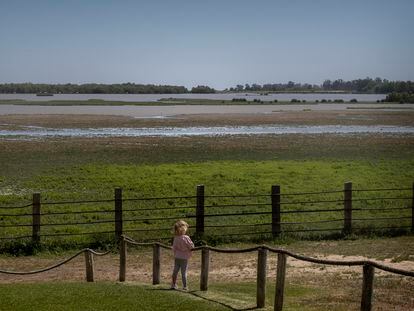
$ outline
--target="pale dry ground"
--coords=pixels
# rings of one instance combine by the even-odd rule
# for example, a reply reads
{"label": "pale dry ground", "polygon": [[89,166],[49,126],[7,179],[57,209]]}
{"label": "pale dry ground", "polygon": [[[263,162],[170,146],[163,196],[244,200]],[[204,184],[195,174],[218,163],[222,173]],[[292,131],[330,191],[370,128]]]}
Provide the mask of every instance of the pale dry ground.
{"label": "pale dry ground", "polygon": [[275,111],[267,114],[259,113],[232,113],[210,114],[186,114],[176,115],[170,118],[161,119],[147,118],[137,118],[125,116],[89,115],[0,115],[0,125],[19,126],[38,126],[55,128],[110,127],[140,127],[163,126],[199,126],[250,125],[275,124],[308,125],[330,125],[334,124],[349,125],[393,125],[414,126],[414,111],[409,110],[405,111],[387,111],[343,110],[341,111],[284,111],[279,112]]}
{"label": "pale dry ground", "polygon": [[[287,286],[302,286],[316,290],[316,297],[313,297],[312,306],[317,300],[322,309],[349,310],[358,310],[362,283],[362,267],[331,266],[309,263],[288,258],[287,279]],[[309,256],[320,258],[338,260],[359,260],[370,259],[394,267],[414,271],[414,236],[372,240],[366,239],[351,241],[295,242],[283,248]],[[414,310],[414,278],[398,276],[375,269],[374,298],[374,310]],[[209,280],[209,284],[222,283],[226,284],[247,282],[254,283],[256,279],[257,252],[241,254],[222,254],[212,252],[211,256]],[[51,271],[35,275],[17,276],[0,274],[0,283],[55,282],[63,282],[83,281],[85,277],[84,257],[81,255],[70,263]],[[130,247],[127,262],[127,284],[152,284],[152,249]],[[0,269],[17,270],[28,270],[46,267],[68,257],[70,253],[57,255],[45,254],[28,257],[20,257],[0,256]],[[112,253],[103,257],[95,257],[95,281],[100,282],[105,281],[116,282],[118,277],[119,255]],[[162,249],[161,270],[161,287],[168,288],[173,257],[169,250]],[[189,281],[191,289],[197,290],[200,270],[200,252],[196,252],[190,260],[189,269]],[[268,253],[268,284],[275,284],[277,255]],[[249,246],[240,244],[220,247],[241,248]],[[234,306],[245,303],[242,298],[240,302],[234,302]],[[210,293],[210,298],[218,299],[214,293]],[[306,303],[309,296],[302,298],[302,303]]]}

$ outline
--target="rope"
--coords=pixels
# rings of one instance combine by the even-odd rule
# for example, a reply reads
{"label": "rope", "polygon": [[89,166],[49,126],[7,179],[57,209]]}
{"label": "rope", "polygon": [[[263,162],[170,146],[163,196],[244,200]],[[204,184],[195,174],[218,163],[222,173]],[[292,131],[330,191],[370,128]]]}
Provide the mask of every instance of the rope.
{"label": "rope", "polygon": [[82,250],[70,257],[58,263],[53,265],[46,268],[41,269],[37,270],[24,272],[20,271],[16,271],[0,270],[0,273],[18,275],[24,275],[35,274],[51,270],[60,266],[67,263],[75,258],[84,252],[88,250],[89,249],[84,249]]}
{"label": "rope", "polygon": [[109,251],[102,253],[93,250],[88,248],[85,248],[68,258],[58,263],[48,267],[42,269],[30,271],[16,271],[0,270],[0,273],[6,274],[19,275],[27,275],[40,273],[48,271],[56,268],[65,264],[69,262],[80,255],[81,254],[85,252],[89,252],[93,254],[98,256],[102,256],[106,255],[111,252]]}
{"label": "rope", "polygon": [[[265,245],[261,245],[253,247],[241,249],[223,249],[210,246],[206,245],[193,248],[192,251],[197,251],[205,249],[220,253],[246,253],[256,251],[260,249],[265,249],[271,252],[280,254],[284,254],[299,260],[320,264],[330,265],[347,266],[358,266],[371,265],[381,270],[386,271],[397,274],[414,277],[414,271],[410,271],[386,266],[370,260],[343,261],[320,259],[297,254],[287,250],[279,248],[275,248]],[[160,243],[139,243],[134,241],[133,239],[123,235],[124,240],[129,243],[137,245],[158,245],[161,247],[168,249],[172,249],[172,247],[168,245]]]}
{"label": "rope", "polygon": [[112,251],[108,251],[101,253],[102,252],[98,252],[92,249],[87,248],[86,251],[87,251],[95,255],[100,256],[104,256],[110,253]]}

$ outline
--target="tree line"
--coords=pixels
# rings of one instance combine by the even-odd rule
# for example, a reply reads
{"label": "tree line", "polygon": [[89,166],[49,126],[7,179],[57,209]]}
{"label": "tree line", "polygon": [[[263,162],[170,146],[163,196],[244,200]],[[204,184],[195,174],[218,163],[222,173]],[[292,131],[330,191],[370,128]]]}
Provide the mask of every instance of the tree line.
{"label": "tree line", "polygon": [[183,86],[162,85],[126,83],[120,84],[98,84],[94,83],[86,84],[46,84],[24,83],[9,83],[7,84],[0,84],[0,93],[22,93],[29,94],[27,93],[44,94],[48,93],[53,94],[77,94],[75,93],[84,94],[172,94],[195,93],[215,93],[214,89],[207,86],[200,86],[194,87],[190,90]]}
{"label": "tree line", "polygon": [[290,80],[288,83],[266,84],[261,85],[257,84],[253,84],[237,85],[226,90],[230,92],[309,92],[338,91],[358,93],[374,93],[385,94],[394,92],[398,93],[403,92],[414,92],[414,82],[410,81],[390,81],[386,79],[376,78],[374,79],[367,77],[368,78],[346,81],[339,79],[333,81],[329,80],[325,80],[321,85],[303,83],[296,83]]}
{"label": "tree line", "polygon": [[[144,84],[127,83],[117,84],[98,84],[94,83],[82,84],[47,84],[25,83],[8,83],[4,84],[0,84],[0,93],[31,93],[72,94],[76,93],[83,94],[172,94],[195,93],[213,93],[217,92],[214,88],[203,85],[196,86],[189,89],[183,86]],[[338,79],[333,81],[329,80],[325,80],[321,85],[304,83],[297,83],[290,81],[286,83],[266,84],[261,85],[255,84],[236,85],[235,87],[227,88],[223,91],[232,92],[327,92],[338,91],[360,93],[381,93],[385,94],[394,93],[414,93],[414,82],[410,81],[390,81],[386,79],[377,78],[373,79],[368,77],[364,79],[359,79],[348,81]]]}

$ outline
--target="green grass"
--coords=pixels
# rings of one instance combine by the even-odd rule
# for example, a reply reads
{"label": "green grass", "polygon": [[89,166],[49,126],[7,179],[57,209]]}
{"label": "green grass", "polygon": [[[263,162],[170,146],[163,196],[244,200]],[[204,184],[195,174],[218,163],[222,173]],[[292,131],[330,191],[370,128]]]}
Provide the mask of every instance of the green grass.
{"label": "green grass", "polygon": [[[188,293],[168,290],[166,286],[154,286],[130,284],[108,283],[48,283],[26,284],[0,284],[0,310],[26,311],[33,310],[123,310],[225,310],[233,309],[240,310],[256,307],[256,285],[252,282],[210,284],[208,292],[192,291]],[[320,291],[315,287],[287,284],[285,292],[284,310],[329,310],[332,306],[332,302],[323,307],[316,299],[327,299],[329,291]],[[266,310],[273,310],[274,285],[267,285]],[[336,310],[346,310],[346,305],[342,302],[335,302]]]}
{"label": "green grass", "polygon": [[[194,196],[196,184],[205,184],[205,195],[253,195],[253,197],[227,198],[206,197],[206,214],[257,212],[271,212],[270,197],[254,197],[254,195],[270,194],[271,185],[280,184],[282,193],[315,192],[333,190],[342,190],[344,182],[352,180],[354,189],[393,188],[411,188],[414,169],[414,161],[379,161],[374,163],[367,161],[219,161],[195,163],[148,165],[93,164],[54,169],[22,181],[16,186],[27,193],[21,197],[14,194],[2,196],[0,200],[2,205],[30,202],[32,192],[41,192],[43,203],[62,201],[97,200],[113,199],[115,186],[123,188],[123,199],[149,197]],[[195,198],[156,201],[124,201],[124,231],[137,239],[141,239],[169,237],[172,219],[184,218],[195,214]],[[42,216],[42,224],[65,224],[53,226],[42,226],[41,234],[76,234],[87,232],[114,231],[113,213],[89,213],[85,214],[57,215]],[[410,226],[410,208],[411,200],[363,200],[354,202],[354,208],[408,207],[404,210],[383,211],[354,211],[354,218],[399,217],[408,217],[402,220],[378,220],[374,222],[360,221],[354,222],[353,226],[367,232],[383,226]],[[268,238],[270,229],[271,215],[261,215],[208,217],[205,222],[206,226],[213,225],[270,224],[262,226],[224,229],[206,228],[206,233],[213,241],[220,242],[213,236],[221,236],[225,234],[242,234],[255,232],[256,241]],[[296,222],[340,219],[336,222],[316,225],[284,225],[283,230],[324,229],[337,228],[339,234],[343,225],[341,212],[335,213],[314,213],[286,214],[282,215],[282,222]],[[289,202],[338,200],[338,202],[282,205],[282,211],[332,208],[343,209],[342,192],[337,193],[282,198],[282,202]],[[77,243],[101,246],[113,243],[112,234],[90,234],[92,235],[44,239],[45,245],[49,244],[72,245]],[[100,210],[113,211],[113,202],[81,204],[42,205],[42,213]],[[354,193],[354,199],[369,199],[375,197],[409,197],[413,194],[409,190],[396,192],[378,192]],[[31,226],[25,227],[0,228],[0,235],[5,236],[31,235]],[[30,224],[31,217],[0,217],[5,225]],[[244,207],[221,207],[223,204],[268,204]],[[154,229],[161,228],[158,232],[134,232],[135,229]],[[30,212],[30,208],[20,210],[2,210],[10,213]],[[191,228],[190,233],[194,233],[195,218],[188,218]],[[66,224],[76,222],[87,223],[84,225],[70,226]],[[108,221],[108,223],[92,224],[98,221]],[[235,237],[225,240],[240,239],[240,235]],[[143,220],[149,218],[162,218],[157,220]],[[180,207],[174,210],[163,208]]]}
{"label": "green grass", "polygon": [[12,284],[0,285],[0,310],[20,310],[24,311],[33,310],[120,310],[192,310],[226,310],[228,309],[216,303],[197,298],[189,294],[143,286],[103,283],[88,284],[84,283],[42,283],[38,284]]}

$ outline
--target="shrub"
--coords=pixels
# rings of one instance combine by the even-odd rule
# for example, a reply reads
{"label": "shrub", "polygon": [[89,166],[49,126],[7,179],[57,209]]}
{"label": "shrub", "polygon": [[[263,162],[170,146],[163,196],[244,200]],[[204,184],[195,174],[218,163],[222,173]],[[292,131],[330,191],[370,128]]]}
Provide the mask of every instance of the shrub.
{"label": "shrub", "polygon": [[357,103],[358,102],[357,99],[354,98],[349,101],[352,103]]}
{"label": "shrub", "polygon": [[232,101],[235,102],[246,102],[246,99],[244,98],[233,98]]}
{"label": "shrub", "polygon": [[389,102],[410,103],[414,103],[414,93],[411,93],[403,92],[401,93],[391,93],[386,97],[385,101]]}

